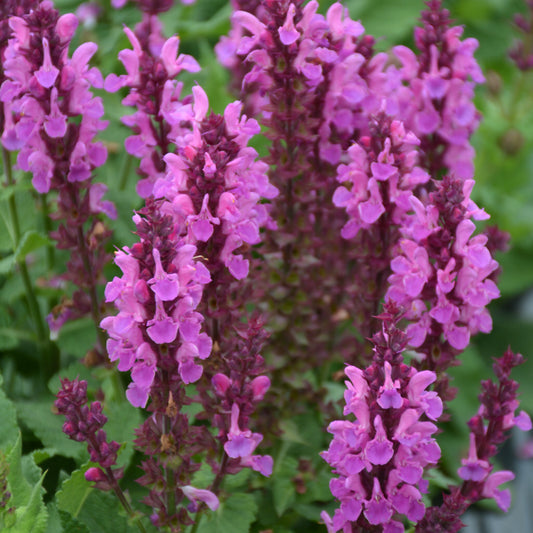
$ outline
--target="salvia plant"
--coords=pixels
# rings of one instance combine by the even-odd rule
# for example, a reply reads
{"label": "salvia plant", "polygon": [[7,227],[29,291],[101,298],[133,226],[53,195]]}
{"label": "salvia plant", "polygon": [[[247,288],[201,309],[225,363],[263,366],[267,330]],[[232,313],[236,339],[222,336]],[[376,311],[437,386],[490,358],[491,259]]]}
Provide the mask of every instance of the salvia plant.
{"label": "salvia plant", "polygon": [[517,457],[531,457],[531,442],[514,454],[520,433],[532,430],[527,359],[531,314],[525,291],[533,285],[531,223],[526,202],[531,199],[531,154],[524,148],[533,135],[528,117],[533,61],[533,2],[488,9],[476,22],[494,36],[486,48],[471,36],[469,12],[477,2],[458,1],[380,2],[293,0],[56,0],[4,0],[0,6],[0,136],[3,172],[0,241],[0,385],[0,530],[13,533],[148,532],[458,532],[467,513],[509,512]]}

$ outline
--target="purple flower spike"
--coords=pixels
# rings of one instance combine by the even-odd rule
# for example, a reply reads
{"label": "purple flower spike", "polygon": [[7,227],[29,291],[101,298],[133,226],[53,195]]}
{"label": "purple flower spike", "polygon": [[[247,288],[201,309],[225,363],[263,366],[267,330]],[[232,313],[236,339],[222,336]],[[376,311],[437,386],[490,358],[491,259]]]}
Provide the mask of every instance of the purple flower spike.
{"label": "purple flower spike", "polygon": [[[97,69],[88,67],[88,61],[98,47],[93,43],[82,44],[69,56],[68,49],[77,26],[77,19],[73,14],[60,15],[51,2],[24,2],[2,2],[8,13],[19,15],[9,18],[9,25],[13,32],[7,44],[0,39],[0,55],[3,61],[0,79],[0,98],[3,103],[0,122],[3,127],[2,143],[7,150],[18,150],[17,163],[21,169],[32,173],[32,183],[37,191],[42,194],[54,191],[48,202],[53,201],[55,205],[49,209],[60,226],[50,234],[59,248],[70,251],[70,259],[60,281],[69,281],[77,287],[52,313],[48,323],[53,324],[52,336],[56,336],[65,316],[72,320],[91,314],[99,322],[100,306],[97,296],[102,271],[109,258],[105,250],[105,241],[111,235],[98,216],[101,212],[111,216],[116,213],[111,202],[102,200],[106,186],[91,183],[93,171],[106,161],[106,150],[102,143],[95,141],[96,134],[108,125],[101,118],[104,112],[102,100],[92,94],[92,88],[100,85],[101,75]],[[97,359],[103,357],[104,339],[99,336],[96,347]],[[61,315],[62,321],[54,320]]]}
{"label": "purple flower spike", "polygon": [[372,365],[363,371],[349,365],[345,370],[349,378],[345,414],[353,413],[357,421],[338,420],[331,423],[327,430],[334,435],[329,450],[320,454],[331,466],[338,477],[333,479],[330,486],[333,495],[340,501],[340,505],[328,527],[328,531],[350,530],[354,527],[364,530],[382,524],[384,531],[402,531],[401,514],[415,522],[421,520],[426,510],[421,498],[427,484],[422,477],[424,469],[437,463],[440,457],[440,449],[432,436],[437,430],[436,426],[423,418],[433,418],[438,411],[438,398],[435,392],[424,389],[437,378],[431,371],[419,372],[403,363],[401,353],[407,343],[407,336],[394,325],[399,319],[397,309],[389,306],[387,312],[380,316],[383,326],[382,332],[374,335],[374,357]]}

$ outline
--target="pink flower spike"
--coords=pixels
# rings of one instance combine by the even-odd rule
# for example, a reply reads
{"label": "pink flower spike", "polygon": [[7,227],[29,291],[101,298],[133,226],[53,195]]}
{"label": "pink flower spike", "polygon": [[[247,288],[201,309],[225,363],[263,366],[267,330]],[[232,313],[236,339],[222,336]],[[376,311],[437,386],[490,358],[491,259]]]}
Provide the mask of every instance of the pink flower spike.
{"label": "pink flower spike", "polygon": [[42,41],[43,49],[43,64],[39,70],[35,72],[35,77],[42,87],[49,88],[53,86],[59,74],[59,69],[54,66],[51,59],[49,43],[46,37],[43,37]]}
{"label": "pink flower spike", "polygon": [[287,46],[292,44],[299,38],[300,34],[296,29],[294,25],[295,6],[291,3],[287,11],[286,19],[282,27],[278,29],[279,36],[282,43]]}
{"label": "pink flower spike", "polygon": [[189,485],[181,487],[181,489],[187,498],[192,501],[201,501],[207,505],[214,512],[219,506],[219,501],[216,495],[209,490],[201,489],[197,489]]}

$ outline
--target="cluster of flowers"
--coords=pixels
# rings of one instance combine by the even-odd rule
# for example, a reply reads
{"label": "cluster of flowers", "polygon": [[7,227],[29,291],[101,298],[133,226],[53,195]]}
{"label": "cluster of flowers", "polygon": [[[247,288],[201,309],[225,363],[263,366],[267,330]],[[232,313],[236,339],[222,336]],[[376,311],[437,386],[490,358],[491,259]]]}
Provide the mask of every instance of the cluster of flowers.
{"label": "cluster of flowers", "polygon": [[159,19],[151,11],[144,14],[142,22],[132,31],[126,26],[124,30],[134,49],[124,49],[119,54],[119,58],[123,64],[127,74],[118,76],[112,73],[105,79],[105,89],[109,92],[115,92],[124,87],[129,88],[129,95],[121,102],[126,106],[134,106],[137,112],[124,118],[123,122],[136,133],[126,139],[125,148],[128,153],[141,159],[139,171],[143,177],[137,185],[137,192],[143,199],[152,195],[154,182],[165,174],[165,167],[162,157],[168,153],[171,139],[180,134],[180,128],[172,118],[173,114],[182,104],[180,97],[183,84],[175,82],[175,78],[181,71],[198,72],[200,67],[194,58],[185,54],[178,54],[179,40],[177,35],[165,40]]}
{"label": "cluster of flowers", "polygon": [[407,213],[412,209],[410,201],[413,191],[417,186],[427,183],[430,178],[426,171],[417,166],[418,153],[415,148],[421,143],[412,132],[406,131],[403,123],[383,114],[377,116],[370,127],[371,135],[361,137],[358,143],[352,145],[347,152],[348,160],[347,164],[341,164],[337,169],[337,181],[349,185],[349,189],[343,185],[337,187],[333,196],[333,203],[338,207],[345,207],[349,218],[340,233],[346,240],[355,237],[360,229],[368,229],[383,216],[387,217],[386,224],[390,232],[390,225],[399,226],[404,223]]}
{"label": "cluster of flowers", "polygon": [[412,347],[419,347],[423,345],[428,333],[440,338],[441,332],[448,343],[457,350],[462,350],[469,344],[470,335],[480,332],[491,332],[492,320],[486,307],[491,300],[499,296],[499,291],[490,276],[498,267],[498,263],[492,258],[487,246],[487,235],[472,236],[475,226],[471,219],[480,220],[488,218],[485,212],[477,207],[470,198],[474,180],[462,180],[445,177],[443,181],[438,183],[436,191],[430,193],[427,206],[415,197],[410,199],[414,213],[401,228],[403,236],[399,244],[401,252],[391,262],[392,273],[387,298],[396,302],[408,310],[406,317],[412,322],[407,329]]}
{"label": "cluster of flowers", "polygon": [[406,46],[394,47],[393,52],[401,63],[401,69],[392,66],[387,70],[390,92],[387,96],[390,108],[395,110],[395,116],[421,140],[422,165],[434,179],[442,176],[442,172],[450,172],[462,179],[472,178],[474,173],[473,159],[474,151],[468,140],[479,124],[480,116],[472,102],[475,84],[484,82],[484,77],[478,64],[473,56],[478,44],[474,38],[460,39],[464,29],[459,26],[450,26],[449,11],[442,8],[441,0],[429,0],[421,18],[423,26],[415,28],[414,39],[419,52],[418,56]]}
{"label": "cluster of flowers", "polygon": [[[236,282],[249,274],[249,259],[243,255],[251,245],[260,243],[260,228],[276,228],[263,201],[275,197],[279,191],[268,182],[266,164],[256,161],[257,152],[248,145],[250,138],[259,132],[258,122],[241,115],[241,102],[229,104],[222,115],[209,114],[208,98],[200,86],[193,87],[193,95],[180,99],[181,85],[173,79],[182,70],[197,71],[198,65],[190,56],[177,55],[178,37],[162,40],[161,26],[152,12],[133,32],[125,28],[134,50],[124,50],[119,54],[128,74],[107,76],[105,86],[110,92],[126,86],[131,90],[123,103],[136,107],[136,112],[123,120],[135,133],[126,140],[126,151],[141,158],[140,173],[144,176],[137,188],[147,205],[134,216],[140,243],[117,253],[115,261],[124,274],[106,287],[106,300],[115,304],[120,313],[101,322],[109,335],[108,348],[111,360],[119,360],[119,371],[131,370],[132,381],[126,395],[134,406],[147,407],[153,414],[137,431],[136,447],[147,455],[142,465],[145,475],[137,481],[151,488],[145,502],[154,508],[153,523],[159,526],[192,523],[185,509],[175,509],[187,492],[180,485],[200,466],[193,456],[217,447],[206,427],[190,426],[188,417],[181,413],[181,407],[192,400],[186,397],[184,385],[194,382],[212,423],[219,429],[218,441],[225,452],[221,463],[208,459],[216,475],[211,491],[203,491],[208,506],[224,475],[248,466],[268,476],[272,471],[272,458],[253,454],[263,436],[248,429],[249,417],[269,387],[269,379],[260,375],[263,359],[258,355],[262,326],[241,336],[251,341],[242,348],[225,339],[238,324],[243,302],[228,310],[227,299]],[[215,341],[217,361],[208,362]],[[236,373],[235,366],[249,364],[250,369]],[[194,361],[196,357],[204,360],[203,367]],[[211,367],[225,370],[214,375]],[[199,332],[203,322],[207,332]]]}
{"label": "cluster of flowers", "polygon": [[102,406],[99,401],[95,401],[88,405],[87,390],[87,382],[79,379],[71,380],[66,378],[61,380],[61,388],[58,392],[54,405],[58,413],[64,415],[66,420],[63,426],[63,432],[70,438],[78,442],[86,442],[91,461],[99,466],[89,468],[84,475],[88,481],[96,482],[96,486],[103,490],[116,489],[118,480],[122,477],[124,471],[120,468],[111,468],[116,464],[117,453],[121,445],[115,441],[108,442],[106,433],[103,428],[107,421],[107,417],[102,413]]}
{"label": "cluster of flowers", "polygon": [[[175,78],[182,71],[197,72],[200,66],[192,57],[178,53],[179,37],[165,38],[157,15],[171,8],[170,0],[137,0],[144,18],[134,31],[124,28],[133,49],[119,52],[127,74],[103,76],[87,66],[96,46],[86,42],[68,58],[68,46],[77,24],[73,15],[60,16],[46,0],[27,15],[9,20],[13,33],[6,50],[0,98],[6,110],[3,143],[10,150],[19,149],[18,166],[31,172],[38,192],[59,191],[58,213],[74,223],[53,233],[69,249],[82,251],[70,260],[90,270],[93,317],[97,319],[94,283],[104,259],[88,247],[82,227],[90,215],[115,213],[110,203],[102,201],[105,187],[91,184],[92,171],[106,160],[106,152],[93,138],[103,127],[101,100],[92,96],[91,86],[113,91],[130,89],[122,104],[136,109],[122,121],[134,131],[124,144],[128,153],[140,159],[138,192],[146,204],[133,217],[139,242],[116,253],[115,263],[123,272],[106,286],[105,297],[119,312],[98,321],[107,333],[109,358],[131,374],[127,400],[151,413],[136,433],[135,445],[145,456],[139,483],[150,488],[144,502],[153,509],[152,522],[158,528],[192,524],[202,502],[216,510],[221,479],[247,466],[269,477],[273,458],[254,454],[264,435],[251,429],[252,415],[271,386],[260,354],[266,337],[262,320],[244,315],[245,292],[256,303],[274,264],[281,283],[268,297],[269,313],[282,322],[271,339],[272,352],[288,353],[287,368],[304,358],[307,369],[335,356],[339,320],[356,320],[362,338],[376,331],[372,359],[366,370],[348,365],[345,415],[355,415],[355,421],[337,420],[328,425],[334,441],[322,455],[338,475],[329,486],[341,505],[332,518],[322,513],[329,531],[382,528],[386,533],[404,532],[403,517],[419,524],[420,531],[437,531],[447,519],[455,527],[467,506],[483,497],[494,497],[503,510],[509,507],[509,494],[496,488],[512,474],[493,471],[489,461],[509,427],[530,428],[528,415],[517,414],[516,385],[508,374],[522,359],[508,354],[494,367],[501,385],[483,384],[482,407],[471,423],[471,449],[458,474],[466,483],[444,496],[443,506],[426,509],[421,496],[428,490],[423,471],[437,464],[441,453],[434,437],[445,400],[450,399],[445,371],[477,332],[489,332],[493,324],[486,307],[499,293],[494,281],[498,270],[488,235],[474,235],[474,221],[488,218],[472,201],[473,151],[469,139],[480,119],[471,101],[475,84],[484,80],[473,54],[477,44],[473,39],[460,40],[462,29],[453,27],[439,0],[429,0],[415,35],[418,56],[404,46],[393,49],[402,66],[387,65],[387,54],[374,54],[374,41],[338,2],[322,16],[315,1],[233,0],[232,32],[217,45],[218,58],[242,81],[243,99],[228,105],[221,116],[210,112],[207,95],[199,85],[187,96]],[[89,470],[86,477],[102,488],[119,488],[113,473],[117,445],[106,441],[99,404],[86,408],[86,384],[64,382],[56,405],[68,418],[64,432],[88,443],[99,468]],[[199,466],[199,455],[212,467],[216,477],[208,491],[187,484]],[[261,130],[258,121],[241,112],[258,117],[272,143],[268,159],[260,161],[249,140]],[[206,424],[192,425],[181,408],[193,401],[201,403]],[[365,361],[364,352],[347,343],[341,352],[346,362]],[[408,344],[420,353],[420,361],[405,365],[402,354]],[[254,245],[267,266],[256,270],[250,251]],[[302,345],[315,347],[315,361],[311,361]],[[88,431],[80,430],[84,417],[94,420]],[[400,317],[408,322],[405,333],[396,327]],[[194,398],[188,397],[190,383],[197,385]],[[383,297],[387,310],[376,318]]]}
{"label": "cluster of flowers", "polygon": [[139,233],[148,235],[148,239],[116,253],[115,262],[121,269],[124,275],[120,278],[116,277],[106,287],[106,302],[114,302],[119,315],[104,318],[101,325],[108,333],[107,350],[112,361],[119,360],[118,368],[122,371],[131,371],[132,381],[126,394],[132,405],[142,407],[146,405],[158,363],[158,356],[162,346],[177,359],[179,373],[184,383],[196,382],[202,374],[202,367],[195,363],[195,357],[206,359],[211,351],[211,340],[206,333],[200,332],[203,317],[195,311],[202,296],[202,287],[210,281],[210,274],[202,263],[194,259],[196,247],[187,244],[179,245],[170,217],[157,214],[158,205],[153,203],[133,217]]}
{"label": "cluster of flowers", "polygon": [[18,150],[17,163],[20,169],[33,173],[33,184],[38,193],[44,194],[52,190],[57,192],[57,207],[53,217],[60,221],[59,228],[50,234],[57,242],[57,248],[71,250],[71,255],[63,278],[81,288],[74,293],[72,301],[65,301],[47,318],[54,337],[65,321],[91,313],[94,319],[99,321],[100,309],[95,287],[101,280],[102,269],[108,258],[103,246],[110,233],[97,217],[101,212],[111,218],[116,218],[116,210],[111,202],[102,199],[108,187],[101,183],[92,183],[93,170],[104,164],[108,153],[102,143],[95,140],[96,134],[108,125],[101,118],[104,112],[101,98],[92,96],[91,87],[101,88],[104,84],[101,73],[87,64],[98,48],[95,43],[88,42],[80,45],[69,58],[68,48],[79,22],[73,14],[60,15],[50,1],[43,1],[22,16],[13,16],[8,20],[12,33],[4,52],[3,69],[4,80],[0,88],[0,96],[4,109],[3,147],[11,151]]}
{"label": "cluster of flowers", "polygon": [[407,344],[407,336],[395,326],[394,314],[396,310],[391,308],[380,317],[383,322],[383,331],[374,335],[374,362],[363,371],[355,366],[347,366],[345,372],[348,377],[344,413],[355,415],[356,421],[338,420],[331,422],[327,430],[334,435],[329,450],[321,454],[339,476],[330,482],[331,493],[342,503],[332,519],[324,512],[322,516],[331,533],[344,529],[347,524],[355,523],[363,529],[369,525],[382,525],[384,532],[395,533],[404,531],[403,524],[394,518],[397,512],[416,522],[424,516],[425,509],[421,493],[426,492],[428,484],[422,477],[425,467],[438,463],[441,452],[433,435],[438,427],[428,419],[435,421],[442,415],[443,405],[436,392],[426,390],[436,379],[436,374],[428,370],[418,372],[404,363],[401,354]]}
{"label": "cluster of flowers", "polygon": [[502,511],[508,511],[511,501],[511,495],[509,489],[500,489],[499,486],[513,479],[515,474],[506,470],[493,472],[493,467],[489,461],[497,452],[497,447],[508,439],[510,430],[515,427],[523,431],[531,431],[532,423],[528,414],[522,411],[516,415],[519,404],[517,397],[518,383],[510,378],[511,370],[524,362],[523,356],[508,349],[500,358],[495,359],[493,369],[498,381],[484,380],[481,384],[482,391],[479,397],[481,404],[478,412],[468,423],[470,430],[470,446],[468,456],[462,460],[462,465],[458,470],[459,477],[464,480],[460,486],[451,487],[450,494],[445,494],[441,505],[429,508],[424,517],[418,524],[416,530],[421,532],[430,531],[455,533],[463,527],[460,517],[470,505],[484,498],[493,498]]}

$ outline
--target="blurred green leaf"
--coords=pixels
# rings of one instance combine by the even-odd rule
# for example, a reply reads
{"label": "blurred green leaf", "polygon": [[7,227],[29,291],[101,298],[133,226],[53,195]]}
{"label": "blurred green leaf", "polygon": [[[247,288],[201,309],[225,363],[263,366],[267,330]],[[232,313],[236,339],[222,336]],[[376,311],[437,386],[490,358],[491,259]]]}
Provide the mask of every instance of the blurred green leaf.
{"label": "blurred green leaf", "polygon": [[235,493],[229,496],[227,500],[221,501],[218,510],[213,512],[208,510],[203,517],[199,529],[200,533],[249,533],[251,524],[255,519],[258,508],[253,496],[249,494]]}
{"label": "blurred green leaf", "polygon": [[122,508],[119,503],[118,498],[113,494],[105,493],[98,490],[93,490],[86,498],[77,516],[78,521],[86,525],[90,532],[107,533],[127,533],[132,532],[139,533],[137,527],[129,524]]}
{"label": "blurred green leaf", "polygon": [[292,505],[295,499],[296,493],[295,485],[292,480],[297,474],[298,461],[294,458],[287,455],[280,461],[277,461],[273,475],[273,496],[276,513],[280,516],[284,513],[286,509]]}
{"label": "blurred green leaf", "polygon": [[0,414],[1,412],[0,421],[0,450],[6,450],[8,446],[14,443],[18,439],[19,431],[16,416],[16,411],[14,405],[6,396],[2,388],[3,378],[0,373]]}
{"label": "blurred green leaf", "polygon": [[38,232],[34,230],[29,230],[22,236],[18,246],[15,252],[15,258],[17,261],[21,261],[25,259],[28,254],[44,246],[51,244],[50,239],[44,234]]}
{"label": "blurred green leaf", "polygon": [[16,402],[17,414],[21,419],[34,433],[41,441],[45,447],[53,449],[59,454],[67,457],[78,458],[86,456],[87,452],[83,443],[76,442],[70,439],[63,433],[62,428],[64,421],[64,416],[52,413],[51,408],[55,399],[53,396],[46,396],[37,401]]}

